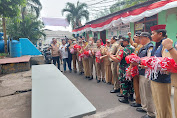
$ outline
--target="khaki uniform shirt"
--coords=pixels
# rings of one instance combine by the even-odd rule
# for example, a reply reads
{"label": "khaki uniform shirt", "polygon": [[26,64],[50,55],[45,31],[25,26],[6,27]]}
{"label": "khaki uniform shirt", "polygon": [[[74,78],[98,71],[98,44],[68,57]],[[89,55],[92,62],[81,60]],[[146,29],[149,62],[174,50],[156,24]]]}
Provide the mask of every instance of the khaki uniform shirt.
{"label": "khaki uniform shirt", "polygon": [[[76,44],[72,43],[69,48],[69,49],[74,48],[72,47]],[[75,50],[73,55],[76,55],[77,54],[77,50],[76,52]]]}
{"label": "khaki uniform shirt", "polygon": [[[118,49],[121,45],[116,42],[112,44],[110,52],[111,54],[116,55]],[[111,58],[108,59],[112,62],[113,62]]]}
{"label": "khaki uniform shirt", "polygon": [[110,53],[114,55],[116,54],[119,44],[116,42],[112,44]]}
{"label": "khaki uniform shirt", "polygon": [[[171,85],[175,87],[177,87],[177,73],[171,73]],[[171,57],[170,53],[168,52],[170,51],[166,51],[168,50],[163,47],[162,52],[162,57]]]}
{"label": "khaki uniform shirt", "polygon": [[[77,44],[78,45],[82,47],[82,46],[83,44],[83,43],[78,41]],[[81,49],[79,52],[81,53],[82,48]],[[77,57],[79,54],[80,53],[77,53]]]}
{"label": "khaki uniform shirt", "polygon": [[[107,46],[103,48],[103,56],[107,54],[105,53],[108,52],[111,50],[111,47],[107,47]],[[105,57],[104,60],[104,64],[107,65],[111,65],[111,61],[110,61],[109,57]]]}
{"label": "khaki uniform shirt", "polygon": [[95,43],[91,44],[89,44],[86,46],[86,50],[93,50],[97,48],[97,44]]}
{"label": "khaki uniform shirt", "polygon": [[101,45],[100,47],[96,47],[96,49],[93,49],[95,53],[100,50],[102,55],[104,47],[104,46]]}
{"label": "khaki uniform shirt", "polygon": [[135,45],[131,45],[135,47],[135,49],[134,53],[137,55],[139,52],[139,50],[144,46],[140,44],[139,45],[135,43],[133,44]]}
{"label": "khaki uniform shirt", "polygon": [[[95,43],[91,44],[88,44],[85,49],[88,50],[96,50],[97,48],[97,44]],[[96,56],[89,56],[93,58]]]}
{"label": "khaki uniform shirt", "polygon": [[55,57],[60,56],[59,48],[59,44],[54,44],[56,45],[52,44],[51,45],[52,49],[51,47],[52,55],[52,57]]}
{"label": "khaki uniform shirt", "polygon": [[[104,46],[100,45],[102,46],[96,48],[95,50],[94,48],[94,50],[95,55],[97,51],[100,51],[102,56],[103,56]],[[104,60],[103,59],[103,61],[104,61]]]}

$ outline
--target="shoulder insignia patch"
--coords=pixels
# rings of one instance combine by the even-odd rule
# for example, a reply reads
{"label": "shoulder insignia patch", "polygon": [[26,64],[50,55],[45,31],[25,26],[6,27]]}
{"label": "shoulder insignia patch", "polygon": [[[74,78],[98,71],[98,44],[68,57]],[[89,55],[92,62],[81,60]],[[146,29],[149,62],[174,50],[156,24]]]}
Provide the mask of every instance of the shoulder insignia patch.
{"label": "shoulder insignia patch", "polygon": [[119,51],[118,55],[121,55],[122,53],[122,51]]}

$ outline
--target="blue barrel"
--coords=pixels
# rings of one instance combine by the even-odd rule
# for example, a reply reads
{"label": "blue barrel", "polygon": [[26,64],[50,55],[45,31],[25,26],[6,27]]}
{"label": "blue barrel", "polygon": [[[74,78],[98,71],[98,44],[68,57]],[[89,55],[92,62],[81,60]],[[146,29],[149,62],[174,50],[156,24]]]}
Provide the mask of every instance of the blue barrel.
{"label": "blue barrel", "polygon": [[4,40],[0,40],[0,53],[4,53]]}
{"label": "blue barrel", "polygon": [[2,32],[0,32],[0,37],[2,37],[4,33]]}
{"label": "blue barrel", "polygon": [[10,56],[13,57],[21,57],[22,56],[21,43],[19,41],[13,40],[10,42]]}
{"label": "blue barrel", "polygon": [[0,32],[0,53],[4,53],[4,41],[2,37],[3,36],[3,32]]}

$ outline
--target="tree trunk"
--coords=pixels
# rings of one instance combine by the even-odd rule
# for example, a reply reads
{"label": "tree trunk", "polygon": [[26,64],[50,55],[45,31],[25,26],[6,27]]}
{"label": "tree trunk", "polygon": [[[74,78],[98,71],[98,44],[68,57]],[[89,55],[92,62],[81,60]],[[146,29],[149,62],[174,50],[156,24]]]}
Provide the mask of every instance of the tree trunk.
{"label": "tree trunk", "polygon": [[78,20],[79,27],[81,27],[82,26],[81,21],[82,20]]}
{"label": "tree trunk", "polygon": [[22,21],[24,21],[25,17],[25,13],[26,7],[22,7],[21,13],[22,15]]}
{"label": "tree trunk", "polygon": [[76,27],[76,22],[73,22],[73,29],[77,28]]}
{"label": "tree trunk", "polygon": [[3,29],[4,37],[4,41],[5,47],[4,45],[5,49],[5,53],[7,53],[7,43],[6,30],[6,21],[4,17],[2,19],[3,25]]}

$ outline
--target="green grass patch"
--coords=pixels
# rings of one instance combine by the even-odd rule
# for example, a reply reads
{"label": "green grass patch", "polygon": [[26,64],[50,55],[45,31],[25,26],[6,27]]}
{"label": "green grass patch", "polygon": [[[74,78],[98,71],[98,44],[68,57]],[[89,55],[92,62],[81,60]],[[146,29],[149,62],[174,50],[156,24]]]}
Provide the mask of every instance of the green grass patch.
{"label": "green grass patch", "polygon": [[0,53],[0,56],[7,56],[9,54],[4,53]]}

